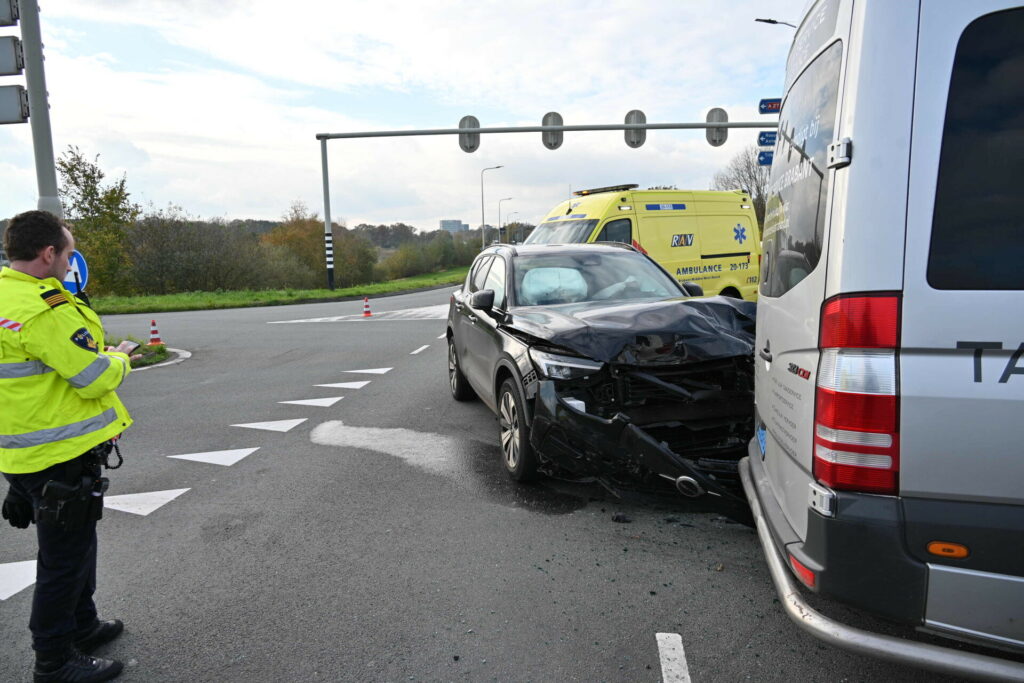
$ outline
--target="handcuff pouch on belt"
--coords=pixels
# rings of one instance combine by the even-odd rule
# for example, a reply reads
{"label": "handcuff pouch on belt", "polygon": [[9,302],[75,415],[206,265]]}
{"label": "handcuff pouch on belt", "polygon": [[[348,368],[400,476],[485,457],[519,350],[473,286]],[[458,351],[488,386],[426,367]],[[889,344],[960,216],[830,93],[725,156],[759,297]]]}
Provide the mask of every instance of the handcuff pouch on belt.
{"label": "handcuff pouch on belt", "polygon": [[68,530],[80,529],[85,523],[101,520],[103,510],[103,497],[109,486],[109,479],[101,476],[100,464],[107,466],[107,457],[111,450],[116,448],[116,444],[105,442],[68,463],[63,481],[51,480],[44,485],[42,492],[42,501],[37,513],[36,522],[55,525]]}

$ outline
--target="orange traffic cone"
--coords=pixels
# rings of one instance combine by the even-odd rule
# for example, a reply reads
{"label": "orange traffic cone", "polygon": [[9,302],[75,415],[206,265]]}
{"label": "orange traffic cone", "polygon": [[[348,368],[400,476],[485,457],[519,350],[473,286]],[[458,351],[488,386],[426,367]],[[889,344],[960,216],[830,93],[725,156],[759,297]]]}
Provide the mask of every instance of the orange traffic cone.
{"label": "orange traffic cone", "polygon": [[372,315],[368,301],[368,297],[364,297],[363,310],[363,317],[371,317]]}
{"label": "orange traffic cone", "polygon": [[151,327],[150,340],[148,343],[149,346],[154,346],[163,344],[156,326],[155,320],[151,320]]}

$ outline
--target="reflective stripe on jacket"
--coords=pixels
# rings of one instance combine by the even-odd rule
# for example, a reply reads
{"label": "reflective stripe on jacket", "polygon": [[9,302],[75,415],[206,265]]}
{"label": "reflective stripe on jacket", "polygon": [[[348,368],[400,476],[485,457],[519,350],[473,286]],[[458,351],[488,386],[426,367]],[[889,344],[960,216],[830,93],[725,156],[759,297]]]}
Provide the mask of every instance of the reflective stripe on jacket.
{"label": "reflective stripe on jacket", "polygon": [[105,352],[102,324],[96,313],[72,295],[54,278],[39,279],[5,267],[0,273],[0,472],[15,474],[35,472],[76,457],[96,445],[124,431],[133,421],[114,392],[130,371],[129,356],[118,352]]}

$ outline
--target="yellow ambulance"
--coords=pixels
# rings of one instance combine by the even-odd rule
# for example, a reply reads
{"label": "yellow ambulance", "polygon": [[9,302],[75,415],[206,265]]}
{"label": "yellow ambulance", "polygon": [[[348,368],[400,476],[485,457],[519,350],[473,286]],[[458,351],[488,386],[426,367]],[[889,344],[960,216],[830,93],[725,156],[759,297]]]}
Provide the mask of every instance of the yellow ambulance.
{"label": "yellow ambulance", "polygon": [[549,244],[619,242],[630,244],[653,259],[681,282],[697,282],[707,295],[723,295],[755,301],[757,297],[761,244],[759,227],[748,193],[739,191],[638,190],[635,184],[574,191],[574,197],[556,206],[524,242],[528,244]]}

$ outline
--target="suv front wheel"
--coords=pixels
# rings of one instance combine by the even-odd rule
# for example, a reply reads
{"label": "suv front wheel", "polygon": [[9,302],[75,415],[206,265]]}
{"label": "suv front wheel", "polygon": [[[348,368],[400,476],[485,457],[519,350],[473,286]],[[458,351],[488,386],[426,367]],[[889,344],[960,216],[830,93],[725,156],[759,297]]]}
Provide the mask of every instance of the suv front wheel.
{"label": "suv front wheel", "polygon": [[522,482],[532,480],[536,476],[537,464],[536,455],[529,441],[529,433],[526,421],[525,402],[522,398],[518,385],[513,378],[507,378],[500,387],[498,398],[498,415],[503,463],[507,472],[512,479]]}

